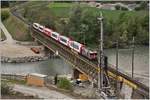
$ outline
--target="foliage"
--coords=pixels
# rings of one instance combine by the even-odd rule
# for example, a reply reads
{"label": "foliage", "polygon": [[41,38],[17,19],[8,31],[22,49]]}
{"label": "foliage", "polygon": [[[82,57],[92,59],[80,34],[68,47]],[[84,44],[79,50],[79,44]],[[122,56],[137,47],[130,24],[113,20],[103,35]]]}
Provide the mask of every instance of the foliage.
{"label": "foliage", "polygon": [[5,40],[6,38],[6,37],[3,31],[1,30],[0,34],[1,40]]}
{"label": "foliage", "polygon": [[31,36],[30,37],[30,33],[28,29],[28,26],[23,22],[22,21],[11,14],[10,13],[10,17],[6,20],[3,21],[3,23],[12,36],[13,38],[13,39],[21,41],[32,41],[33,40]]}
{"label": "foliage", "polygon": [[2,10],[1,13],[1,17],[2,21],[3,21],[9,18],[10,15],[8,11],[6,10]]}
{"label": "foliage", "polygon": [[3,95],[7,95],[11,93],[12,89],[13,88],[7,85],[9,84],[5,83],[7,82],[1,81],[1,94]]}
{"label": "foliage", "polygon": [[1,8],[4,8],[9,7],[9,2],[7,1],[1,1]]}
{"label": "foliage", "polygon": [[118,5],[116,5],[115,8],[117,10],[122,10],[127,11],[128,9],[128,8]]}
{"label": "foliage", "polygon": [[[145,11],[122,11],[127,9],[121,8],[123,10],[116,10],[112,11],[108,10],[102,10],[97,8],[91,7],[87,5],[75,3],[46,3],[48,4],[44,6],[32,7],[34,6],[32,2],[28,2],[31,4],[26,5],[26,6],[30,5],[26,15],[25,15],[27,19],[31,22],[37,22],[55,30],[61,34],[63,34],[73,39],[82,43],[84,43],[88,46],[92,47],[96,47],[98,44],[99,35],[100,31],[100,24],[98,20],[97,21],[97,17],[99,17],[99,13],[102,12],[104,17],[104,46],[108,48],[113,46],[114,43],[117,39],[121,42],[127,42],[131,41],[133,36],[135,36],[136,41],[143,44],[148,44],[149,38],[148,30],[149,28],[149,21],[148,11],[144,10]],[[25,7],[24,5],[24,9],[26,9]]]}
{"label": "foliage", "polygon": [[68,90],[72,90],[72,86],[70,82],[70,81],[65,78],[60,78],[57,84],[58,87],[64,89]]}
{"label": "foliage", "polygon": [[141,10],[148,10],[149,9],[148,6],[148,1],[141,1],[139,6],[134,9],[138,11]]}

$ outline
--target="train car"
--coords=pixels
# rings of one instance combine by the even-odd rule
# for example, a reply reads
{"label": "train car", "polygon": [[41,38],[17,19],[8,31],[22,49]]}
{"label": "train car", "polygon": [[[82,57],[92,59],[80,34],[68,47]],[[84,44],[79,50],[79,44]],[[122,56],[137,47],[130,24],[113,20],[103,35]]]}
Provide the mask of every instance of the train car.
{"label": "train car", "polygon": [[97,52],[95,51],[90,50],[84,47],[83,47],[81,51],[81,54],[91,60],[95,60],[97,57]]}
{"label": "train car", "polygon": [[60,34],[56,32],[52,32],[51,37],[56,40],[59,41],[59,38]]}
{"label": "train car", "polygon": [[85,46],[75,41],[70,41],[69,43],[69,47],[74,50],[78,52],[79,54],[81,52],[81,48]]}
{"label": "train car", "polygon": [[52,30],[48,28],[44,28],[44,30],[43,28],[44,32],[47,36],[51,36]]}
{"label": "train car", "polygon": [[69,46],[69,41],[71,40],[67,37],[61,35],[59,38],[59,42],[67,46]]}
{"label": "train car", "polygon": [[39,29],[40,24],[37,23],[33,23],[33,28],[38,29]]}
{"label": "train car", "polygon": [[44,32],[44,26],[40,25],[39,26],[38,30],[41,32]]}

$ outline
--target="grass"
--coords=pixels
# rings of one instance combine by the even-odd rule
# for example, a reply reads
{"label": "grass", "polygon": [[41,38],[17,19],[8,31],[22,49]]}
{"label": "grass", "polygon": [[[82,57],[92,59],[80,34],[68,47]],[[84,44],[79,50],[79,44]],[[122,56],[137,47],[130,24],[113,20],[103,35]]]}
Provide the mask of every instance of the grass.
{"label": "grass", "polygon": [[58,87],[66,90],[72,90],[72,86],[70,82],[70,81],[65,78],[60,78],[57,84]]}
{"label": "grass", "polygon": [[12,79],[8,79],[6,80],[2,80],[7,83],[17,84],[21,84],[25,85],[26,83],[26,81],[24,80],[20,80]]}
{"label": "grass", "polygon": [[[103,13],[104,17],[105,17],[109,19],[113,18],[111,19],[117,18],[117,15],[118,17],[120,13],[126,13],[130,16],[134,16],[136,15],[140,16],[147,13],[146,11],[127,11],[111,10],[105,10],[93,7],[87,6],[89,5],[81,4],[80,4],[83,10],[84,9],[90,11],[92,11],[98,14],[101,12]],[[58,17],[69,17],[69,13],[71,13],[73,5],[74,6],[79,4],[71,3],[51,3],[47,6],[50,10],[50,12],[51,10],[53,14]]]}
{"label": "grass", "polygon": [[0,36],[3,41],[4,39],[5,41],[6,37],[3,31],[1,29]]}
{"label": "grass", "polygon": [[13,39],[21,41],[31,41],[32,39],[28,30],[28,26],[23,22],[21,21],[17,18],[11,14],[10,15],[10,16],[7,20],[6,19],[3,23],[12,36],[13,38]]}
{"label": "grass", "polygon": [[[22,11],[21,14],[23,11],[22,7],[23,8],[28,7],[30,9],[38,9],[38,12],[44,14],[45,11],[47,15],[48,14],[49,14],[55,17],[60,18],[67,18],[69,17],[71,12],[72,12],[72,8],[76,6],[77,5],[79,5],[79,3],[61,3],[41,1],[35,2],[36,1],[31,1],[24,4],[25,5],[20,6],[18,10],[21,10]],[[111,10],[105,10],[93,7],[91,7],[88,5],[84,4],[80,4],[81,8],[85,10],[92,11],[98,14],[101,12],[102,12],[104,17],[108,19],[114,19],[118,18],[118,17],[121,13],[125,13],[129,15],[130,16],[141,16],[141,14],[144,15],[149,13],[145,11],[127,11]]]}
{"label": "grass", "polygon": [[53,8],[62,7],[68,7],[66,8],[71,7],[75,5],[75,3],[51,3],[47,6],[49,6],[49,8]]}

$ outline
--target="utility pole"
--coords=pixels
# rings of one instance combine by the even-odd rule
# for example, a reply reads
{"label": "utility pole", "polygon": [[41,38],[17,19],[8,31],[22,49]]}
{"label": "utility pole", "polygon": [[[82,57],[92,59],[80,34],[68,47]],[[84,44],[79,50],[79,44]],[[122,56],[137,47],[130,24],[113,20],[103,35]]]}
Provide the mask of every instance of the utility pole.
{"label": "utility pole", "polygon": [[134,71],[134,51],[135,45],[134,47],[135,40],[133,35],[132,46],[132,77],[133,79]]}
{"label": "utility pole", "polygon": [[98,77],[98,90],[102,90],[103,86],[103,68],[102,67],[104,66],[103,61],[103,18],[102,13],[100,13],[100,17],[98,19],[100,22],[100,38],[99,43],[100,41],[99,46],[99,52],[98,63],[98,68],[99,66],[98,70],[99,68]]}
{"label": "utility pole", "polygon": [[118,45],[118,41],[117,39],[116,46],[116,72],[117,70],[116,77],[116,95],[117,97],[119,93],[118,88],[118,54],[119,50]]}

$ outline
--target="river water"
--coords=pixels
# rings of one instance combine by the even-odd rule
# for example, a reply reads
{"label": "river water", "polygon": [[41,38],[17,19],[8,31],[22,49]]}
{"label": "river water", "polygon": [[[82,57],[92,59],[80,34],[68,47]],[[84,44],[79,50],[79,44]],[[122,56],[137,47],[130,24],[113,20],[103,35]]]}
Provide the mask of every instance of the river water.
{"label": "river water", "polygon": [[53,75],[51,76],[58,74],[62,75],[67,74],[71,74],[72,72],[72,67],[63,60],[58,58],[54,58],[56,59],[49,59],[45,61],[36,62],[24,63],[17,63],[19,64],[13,63],[2,63],[1,66],[1,71],[2,73],[17,74],[21,74],[25,75],[29,73],[38,73],[48,75]]}
{"label": "river water", "polygon": [[[1,73],[18,74],[38,73],[49,75],[62,74],[70,74],[72,73],[72,69],[71,65],[70,65],[63,60],[61,59],[47,59],[49,60],[39,62],[25,63],[21,63],[17,64],[13,63],[2,63],[1,66]],[[136,47],[135,51],[135,55],[134,72],[134,76],[140,80],[143,83],[147,85],[149,84],[148,77],[149,79],[149,47],[144,47],[138,46],[140,47]],[[131,49],[119,49],[119,69],[124,72],[131,73],[131,64],[132,58],[131,53]],[[105,53],[108,57],[108,62],[114,65],[115,65],[116,61],[115,57],[116,57],[115,49],[107,49],[106,48]]]}

